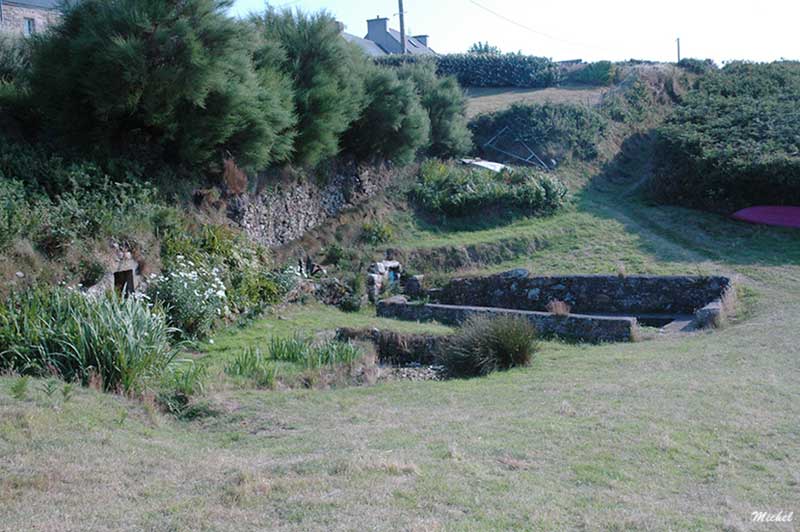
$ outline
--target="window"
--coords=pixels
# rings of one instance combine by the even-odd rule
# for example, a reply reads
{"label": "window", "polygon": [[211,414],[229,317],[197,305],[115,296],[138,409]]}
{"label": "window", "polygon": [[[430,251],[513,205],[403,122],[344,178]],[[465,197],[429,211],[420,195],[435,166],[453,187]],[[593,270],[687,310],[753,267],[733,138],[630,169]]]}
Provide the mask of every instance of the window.
{"label": "window", "polygon": [[30,36],[36,33],[36,23],[35,19],[31,18],[24,18],[24,26],[23,30],[25,36]]}

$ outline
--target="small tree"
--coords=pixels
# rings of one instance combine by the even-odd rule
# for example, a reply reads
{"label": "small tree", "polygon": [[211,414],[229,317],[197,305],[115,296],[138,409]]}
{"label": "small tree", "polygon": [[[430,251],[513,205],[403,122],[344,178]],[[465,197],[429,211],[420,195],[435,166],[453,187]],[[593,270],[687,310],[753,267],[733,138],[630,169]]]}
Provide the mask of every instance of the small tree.
{"label": "small tree", "polygon": [[[339,153],[341,136],[359,116],[364,106],[363,73],[367,59],[359,50],[341,38],[340,29],[335,19],[324,11],[313,14],[268,8],[264,14],[252,16],[251,21],[266,41],[278,43],[285,53],[279,62],[283,72],[291,78],[294,90],[294,105],[298,120],[296,137],[294,141],[294,160],[298,163],[312,166]],[[257,51],[257,55],[270,55],[274,50],[261,48]]]}
{"label": "small tree", "polygon": [[255,74],[252,62],[251,38],[243,26],[225,15],[233,0],[85,0],[67,7],[62,22],[34,43],[31,82],[32,93],[44,116],[58,133],[70,141],[107,154],[140,150],[179,162],[194,165],[221,160],[224,153],[231,153],[239,164],[252,168],[261,167],[281,157],[272,151],[277,138],[292,122],[280,95],[263,88]]}
{"label": "small tree", "polygon": [[483,55],[497,55],[501,54],[501,50],[497,46],[491,45],[487,42],[482,42],[478,41],[480,42],[473,43],[468,50],[468,54]]}
{"label": "small tree", "polygon": [[430,155],[437,157],[454,157],[468,153],[472,146],[472,135],[467,126],[466,109],[466,99],[462,90],[454,77],[437,77],[435,63],[426,61],[405,65],[399,69],[399,78],[413,81],[421,98],[422,105],[427,111],[430,121],[430,142],[427,147]]}
{"label": "small tree", "polygon": [[352,153],[362,160],[366,160],[380,157],[404,164],[412,161],[419,149],[428,144],[430,137],[430,121],[426,112],[422,106],[414,84],[410,79],[401,80],[394,71],[385,68],[374,66],[366,73],[365,90],[367,105],[361,116],[353,125],[344,138],[344,145],[348,152]]}

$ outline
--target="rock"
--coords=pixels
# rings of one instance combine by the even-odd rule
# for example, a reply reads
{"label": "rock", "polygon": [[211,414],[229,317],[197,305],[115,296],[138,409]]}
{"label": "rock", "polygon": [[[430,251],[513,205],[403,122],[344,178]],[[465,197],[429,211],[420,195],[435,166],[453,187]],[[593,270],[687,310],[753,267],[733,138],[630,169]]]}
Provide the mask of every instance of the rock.
{"label": "rock", "polygon": [[379,274],[375,273],[371,273],[367,275],[367,290],[369,299],[371,302],[375,302],[379,299],[381,294],[383,290],[383,276]]}
{"label": "rock", "polygon": [[530,300],[538,300],[541,292],[541,290],[537,288],[534,288],[529,290],[527,294],[527,298]]}
{"label": "rock", "polygon": [[25,277],[25,274],[23,272],[19,271],[15,273],[16,277],[21,279]]}
{"label": "rock", "polygon": [[498,277],[513,279],[516,278],[526,278],[530,276],[529,270],[521,268],[519,268],[498,274]]}
{"label": "rock", "polygon": [[404,291],[407,296],[413,298],[418,298],[422,296],[424,292],[423,285],[424,275],[414,275],[416,276],[407,277],[403,279],[404,285]]}

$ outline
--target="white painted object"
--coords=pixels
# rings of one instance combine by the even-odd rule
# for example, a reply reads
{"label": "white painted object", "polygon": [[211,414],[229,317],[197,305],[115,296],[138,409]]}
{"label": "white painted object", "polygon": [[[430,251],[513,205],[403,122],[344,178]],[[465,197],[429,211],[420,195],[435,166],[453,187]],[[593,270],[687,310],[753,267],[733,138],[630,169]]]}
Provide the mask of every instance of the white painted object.
{"label": "white painted object", "polygon": [[507,169],[510,170],[510,167],[501,163],[487,161],[477,158],[479,159],[464,158],[466,159],[461,159],[461,162],[466,165],[470,165],[475,166],[493,171],[497,173]]}

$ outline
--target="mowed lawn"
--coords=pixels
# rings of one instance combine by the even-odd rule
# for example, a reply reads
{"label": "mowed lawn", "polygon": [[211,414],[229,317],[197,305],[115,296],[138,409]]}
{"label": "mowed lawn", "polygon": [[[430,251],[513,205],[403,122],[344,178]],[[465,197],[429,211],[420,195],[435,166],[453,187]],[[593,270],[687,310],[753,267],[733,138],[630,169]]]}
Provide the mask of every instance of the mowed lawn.
{"label": "mowed lawn", "polygon": [[608,88],[577,86],[571,87],[567,86],[541,89],[531,89],[521,88],[517,89],[499,88],[466,88],[468,99],[467,116],[472,118],[480,114],[495,112],[509,107],[515,103],[535,104],[552,103],[565,103],[586,105],[592,107],[598,105]]}
{"label": "mowed lawn", "polygon": [[[556,239],[551,220],[518,222],[512,232],[551,235],[551,246],[518,262],[537,271],[595,271],[623,261],[628,272],[719,272],[737,276],[746,288],[742,315],[722,330],[650,339],[641,343],[592,346],[546,343],[530,367],[475,380],[384,384],[371,387],[280,392],[244,390],[213,391],[207,398],[218,415],[190,422],[176,421],[139,402],[80,389],[69,403],[47,398],[34,380],[29,400],[11,398],[12,378],[0,378],[0,530],[791,530],[798,524],[751,524],[751,511],[800,512],[800,232],[748,226],[684,209],[650,206],[612,194],[587,198],[563,215],[564,229]],[[343,315],[313,306],[305,316],[300,308],[256,322],[250,328],[223,333],[206,357],[224,357],[240,344],[257,345],[272,334],[336,326]],[[347,324],[385,325],[364,314],[346,317]],[[419,227],[419,242],[449,239]]]}

